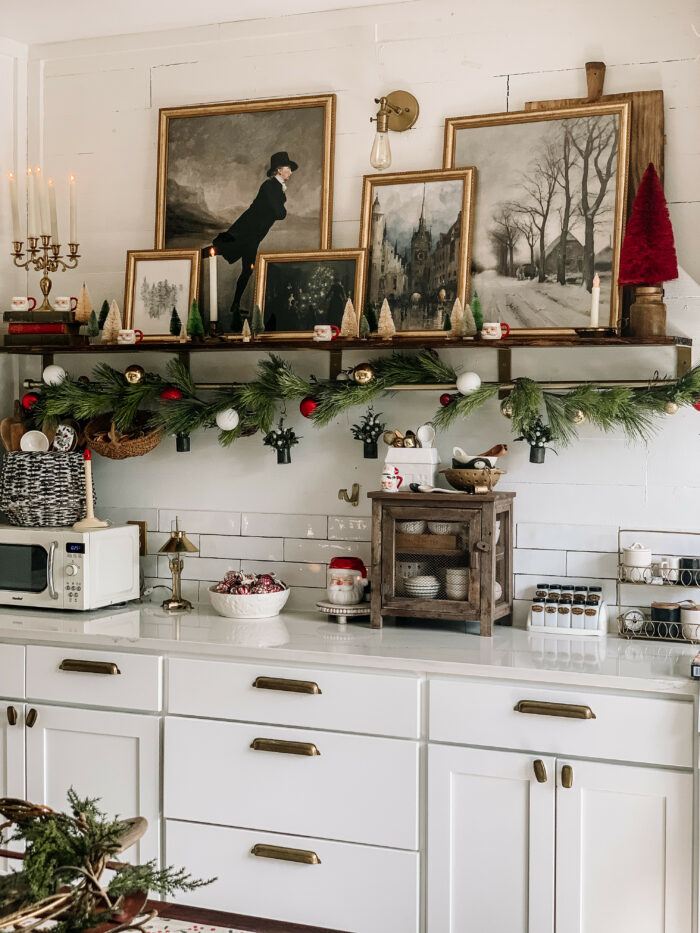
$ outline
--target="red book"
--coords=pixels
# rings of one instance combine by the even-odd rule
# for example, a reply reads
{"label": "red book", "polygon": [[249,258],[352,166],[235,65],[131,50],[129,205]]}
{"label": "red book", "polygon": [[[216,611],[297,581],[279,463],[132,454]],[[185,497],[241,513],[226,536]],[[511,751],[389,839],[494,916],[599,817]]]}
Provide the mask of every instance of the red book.
{"label": "red book", "polygon": [[63,334],[67,333],[66,325],[63,323],[10,323],[8,329],[8,334]]}

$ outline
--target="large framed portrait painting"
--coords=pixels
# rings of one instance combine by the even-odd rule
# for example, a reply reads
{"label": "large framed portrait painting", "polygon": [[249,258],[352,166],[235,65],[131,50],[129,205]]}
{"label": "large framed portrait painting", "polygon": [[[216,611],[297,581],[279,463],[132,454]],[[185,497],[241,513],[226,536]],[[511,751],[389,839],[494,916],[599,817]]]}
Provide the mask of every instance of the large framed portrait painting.
{"label": "large framed portrait painting", "polygon": [[479,295],[485,319],[505,321],[515,331],[567,331],[590,324],[592,285],[597,274],[600,284],[599,326],[619,328],[620,302],[617,274],[624,219],[628,164],[629,102],[584,104],[550,111],[525,111],[454,118],[446,120],[444,167],[477,164],[480,170],[475,206],[472,289]]}
{"label": "large framed portrait painting", "polygon": [[471,241],[471,210],[476,170],[468,167],[448,171],[433,170],[364,176],[360,245],[368,250],[365,298],[365,311],[371,309],[377,317],[383,301],[388,301],[398,333],[428,333],[442,329],[457,297],[464,303],[468,297]]}
{"label": "large framed portrait painting", "polygon": [[[258,251],[314,250],[330,248],[335,96],[327,95],[214,104],[160,109],[156,229],[156,248],[198,248],[206,258],[214,248],[216,257],[218,321],[222,332],[240,332],[243,319],[252,313],[254,294],[254,271]],[[206,324],[210,309],[209,277],[204,275],[199,299]]]}

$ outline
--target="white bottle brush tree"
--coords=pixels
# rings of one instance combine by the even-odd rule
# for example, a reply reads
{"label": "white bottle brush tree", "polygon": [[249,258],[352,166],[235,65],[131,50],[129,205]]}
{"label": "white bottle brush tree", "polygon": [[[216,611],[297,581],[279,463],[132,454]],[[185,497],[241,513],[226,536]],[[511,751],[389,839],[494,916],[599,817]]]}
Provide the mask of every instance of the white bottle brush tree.
{"label": "white bottle brush tree", "polygon": [[102,342],[109,344],[116,344],[118,340],[118,335],[121,328],[122,330],[122,321],[120,312],[116,300],[113,299],[110,304],[109,311],[105,320],[102,332]]}
{"label": "white bottle brush tree", "polygon": [[384,298],[381,308],[378,323],[378,334],[384,339],[389,340],[395,335],[396,329],[388,301]]}
{"label": "white bottle brush tree", "polygon": [[83,283],[80,290],[77,301],[77,306],[75,312],[75,320],[81,324],[87,324],[93,311],[93,308],[89,292],[85,283]]}
{"label": "white bottle brush tree", "polygon": [[341,336],[350,338],[357,337],[359,332],[357,317],[352,301],[347,299],[341,323],[340,334]]}

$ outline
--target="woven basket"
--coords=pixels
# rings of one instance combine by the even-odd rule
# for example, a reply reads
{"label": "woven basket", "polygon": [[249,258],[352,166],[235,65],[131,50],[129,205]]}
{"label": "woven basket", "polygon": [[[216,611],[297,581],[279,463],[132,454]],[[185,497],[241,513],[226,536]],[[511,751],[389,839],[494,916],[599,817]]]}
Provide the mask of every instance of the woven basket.
{"label": "woven basket", "polygon": [[145,455],[157,447],[162,439],[162,430],[148,430],[147,425],[153,414],[147,411],[137,412],[137,414],[129,434],[122,434],[116,428],[109,413],[92,419],[85,427],[85,436],[89,447],[97,453],[110,459],[118,460]]}
{"label": "woven basket", "polygon": [[82,454],[58,452],[10,452],[4,456],[0,478],[0,507],[12,525],[31,526],[68,526],[85,517],[85,479]]}

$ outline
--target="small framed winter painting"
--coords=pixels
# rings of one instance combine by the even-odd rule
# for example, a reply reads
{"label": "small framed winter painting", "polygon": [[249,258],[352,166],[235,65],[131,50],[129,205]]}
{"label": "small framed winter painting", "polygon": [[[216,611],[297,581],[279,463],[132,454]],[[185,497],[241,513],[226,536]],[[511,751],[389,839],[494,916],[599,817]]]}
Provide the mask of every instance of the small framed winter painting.
{"label": "small framed winter painting", "polygon": [[307,336],[316,340],[330,340],[342,334],[348,337],[360,335],[366,254],[362,248],[329,250],[258,253],[256,266],[255,309],[249,324],[255,330],[256,309],[260,309],[264,326],[263,336],[273,339]]}
{"label": "small framed winter painting", "polygon": [[127,257],[124,306],[124,327],[142,332],[144,341],[158,341],[179,340],[186,329],[187,321],[192,301],[197,298],[201,255],[199,249],[165,249],[155,250],[127,251]]}
{"label": "small framed winter painting", "polygon": [[476,165],[480,176],[475,200],[472,263],[472,294],[478,293],[484,320],[506,322],[513,331],[536,333],[572,333],[578,328],[598,327],[620,329],[621,308],[618,269],[625,213],[629,149],[630,102],[583,104],[559,109],[515,112],[448,118],[445,125],[444,166]]}
{"label": "small framed winter painting", "polygon": [[476,171],[470,167],[449,170],[430,170],[364,176],[362,199],[360,245],[368,250],[364,312],[373,324],[378,318],[384,301],[388,301],[397,334],[433,334],[449,327],[450,315],[457,297],[463,304],[469,293],[472,206]]}

